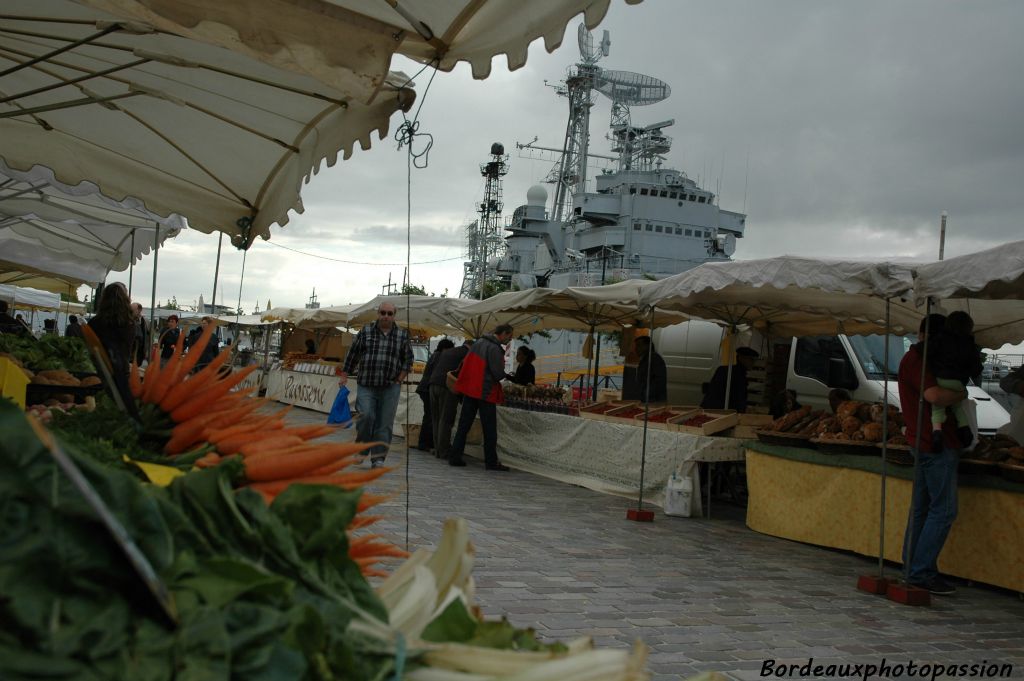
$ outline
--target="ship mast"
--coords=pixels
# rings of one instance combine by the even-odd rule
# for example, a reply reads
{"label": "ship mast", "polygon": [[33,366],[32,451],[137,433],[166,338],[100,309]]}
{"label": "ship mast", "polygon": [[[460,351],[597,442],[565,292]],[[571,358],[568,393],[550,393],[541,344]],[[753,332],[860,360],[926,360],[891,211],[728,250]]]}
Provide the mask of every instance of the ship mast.
{"label": "ship mast", "polygon": [[601,43],[595,45],[593,35],[580,23],[578,34],[581,61],[570,70],[563,85],[556,87],[556,92],[569,99],[569,112],[562,155],[556,182],[551,214],[551,219],[557,223],[566,220],[573,194],[585,191],[587,165],[588,161],[590,113],[594,103],[592,93],[600,77],[601,69],[595,65],[601,58],[609,54],[610,40],[608,30],[604,31]]}

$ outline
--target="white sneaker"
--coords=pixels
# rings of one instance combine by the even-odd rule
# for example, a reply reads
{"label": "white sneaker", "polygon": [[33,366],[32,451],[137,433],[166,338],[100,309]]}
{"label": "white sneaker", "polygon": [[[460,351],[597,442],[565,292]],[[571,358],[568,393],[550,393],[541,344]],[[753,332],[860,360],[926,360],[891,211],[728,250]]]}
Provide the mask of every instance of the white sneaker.
{"label": "white sneaker", "polygon": [[375,469],[384,466],[384,459],[371,459],[371,469]]}

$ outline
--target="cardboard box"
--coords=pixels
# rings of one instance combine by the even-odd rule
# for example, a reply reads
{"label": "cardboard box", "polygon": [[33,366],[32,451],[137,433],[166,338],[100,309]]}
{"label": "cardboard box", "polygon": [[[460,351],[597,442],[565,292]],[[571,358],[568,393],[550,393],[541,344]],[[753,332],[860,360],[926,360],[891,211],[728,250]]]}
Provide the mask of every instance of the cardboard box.
{"label": "cardboard box", "polygon": [[5,357],[0,358],[0,393],[4,397],[11,399],[23,409],[26,409],[26,390],[29,380],[21,368]]}

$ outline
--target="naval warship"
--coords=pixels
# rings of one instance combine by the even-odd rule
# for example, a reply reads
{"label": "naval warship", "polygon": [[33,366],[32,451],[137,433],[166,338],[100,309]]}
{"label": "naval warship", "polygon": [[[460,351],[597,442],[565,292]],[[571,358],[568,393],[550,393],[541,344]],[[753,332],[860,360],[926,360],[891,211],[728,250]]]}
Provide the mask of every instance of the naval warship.
{"label": "naval warship", "polygon": [[[668,99],[670,87],[659,79],[643,74],[601,68],[596,63],[607,54],[610,43],[607,30],[598,45],[589,31],[580,24],[579,39],[581,58],[555,90],[569,100],[569,117],[562,149],[540,147],[534,142],[516,145],[523,154],[546,151],[557,154],[558,161],[546,181],[555,187],[550,193],[542,183],[529,188],[525,204],[516,208],[508,219],[501,220],[500,179],[508,170],[503,145],[492,145],[490,159],[480,167],[489,185],[480,207],[481,217],[469,239],[471,261],[466,262],[462,296],[476,298],[485,281],[494,283],[498,289],[524,289],[535,287],[593,286],[633,278],[659,279],[710,261],[728,260],[744,233],[746,215],[719,207],[716,194],[681,172],[665,165],[673,141],[663,131],[675,123],[672,119],[644,125],[633,122],[632,109]],[[612,156],[590,152],[590,119],[597,92],[611,101],[609,134]],[[605,165],[591,180],[587,173],[596,161]]]}

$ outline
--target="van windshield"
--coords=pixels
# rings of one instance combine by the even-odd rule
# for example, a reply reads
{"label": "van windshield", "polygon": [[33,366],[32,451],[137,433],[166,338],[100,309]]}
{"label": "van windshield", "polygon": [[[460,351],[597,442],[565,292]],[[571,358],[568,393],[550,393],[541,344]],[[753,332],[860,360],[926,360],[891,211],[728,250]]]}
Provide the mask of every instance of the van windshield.
{"label": "van windshield", "polygon": [[[847,336],[866,377],[870,379],[884,379],[886,373],[885,368],[885,335]],[[905,353],[916,341],[916,336],[908,335],[906,336],[889,336],[888,376],[893,379],[897,377],[899,365]]]}

